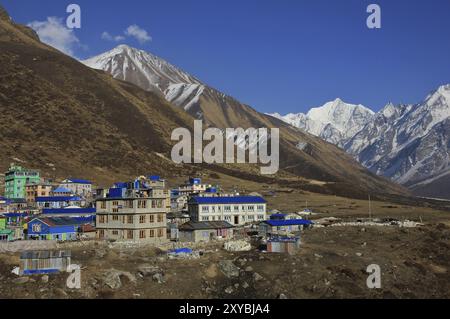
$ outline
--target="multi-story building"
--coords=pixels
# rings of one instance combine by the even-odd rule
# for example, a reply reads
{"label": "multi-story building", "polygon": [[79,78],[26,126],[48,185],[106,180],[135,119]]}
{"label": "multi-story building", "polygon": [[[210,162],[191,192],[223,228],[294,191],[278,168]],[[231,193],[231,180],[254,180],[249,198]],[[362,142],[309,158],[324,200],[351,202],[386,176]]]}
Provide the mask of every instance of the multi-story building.
{"label": "multi-story building", "polygon": [[[170,209],[170,192],[162,188],[147,188],[147,183],[138,180],[133,183],[127,185],[131,188],[111,188],[107,196],[96,200],[96,210],[97,214],[96,218],[97,238],[104,239],[138,241],[145,241],[155,243],[160,243],[167,242],[167,214]],[[115,184],[119,186],[126,186],[123,184]]]}
{"label": "multi-story building", "polygon": [[211,187],[211,185],[203,184],[202,185],[202,180],[199,178],[190,178],[185,184],[180,186],[177,190],[179,195],[188,195],[199,194],[205,192],[206,192],[207,189]]}
{"label": "multi-story building", "polygon": [[28,183],[25,187],[26,199],[27,203],[32,204],[30,203],[35,203],[37,197],[49,197],[52,190],[52,185],[51,185],[47,183]]}
{"label": "multi-story building", "polygon": [[13,164],[11,164],[10,168],[5,174],[5,197],[11,199],[26,199],[26,188],[25,188],[27,184],[36,183],[40,183],[40,175],[38,171],[26,169],[20,166],[16,166]]}
{"label": "multi-story building", "polygon": [[266,220],[266,209],[267,203],[264,198],[257,196],[196,196],[191,198],[188,205],[189,207],[189,212],[192,221],[204,222],[207,221],[225,221],[235,226],[247,224]]}
{"label": "multi-story building", "polygon": [[64,188],[69,190],[74,194],[79,196],[86,197],[90,196],[92,193],[92,182],[88,181],[89,180],[77,179],[72,178],[64,180],[60,185],[60,188]]}

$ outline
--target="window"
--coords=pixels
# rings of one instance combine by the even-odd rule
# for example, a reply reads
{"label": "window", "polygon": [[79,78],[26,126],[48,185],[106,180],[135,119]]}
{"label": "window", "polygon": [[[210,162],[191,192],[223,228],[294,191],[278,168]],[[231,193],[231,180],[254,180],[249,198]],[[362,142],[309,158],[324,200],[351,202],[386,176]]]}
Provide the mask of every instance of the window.
{"label": "window", "polygon": [[106,209],[106,201],[102,201],[101,204],[101,209]]}
{"label": "window", "polygon": [[118,236],[118,232],[119,233],[117,230],[113,230],[112,233],[112,235],[117,236]]}
{"label": "window", "polygon": [[113,221],[118,221],[119,220],[119,216],[117,215],[113,215],[112,218]]}
{"label": "window", "polygon": [[105,237],[105,231],[104,230],[100,230],[99,233],[99,238],[101,239]]}
{"label": "window", "polygon": [[118,213],[119,211],[119,209],[117,208],[113,208],[112,211],[114,213]]}
{"label": "window", "polygon": [[258,211],[260,212],[264,211],[264,205],[258,205],[257,208]]}
{"label": "window", "polygon": [[237,205],[234,206],[234,211],[237,212],[239,211],[239,206]]}
{"label": "window", "polygon": [[149,232],[149,236],[150,238],[154,238],[155,236],[155,230],[151,229]]}
{"label": "window", "polygon": [[225,206],[224,209],[225,212],[231,212],[231,206]]}
{"label": "window", "polygon": [[127,233],[127,238],[129,239],[133,239],[134,235],[133,237],[133,231],[132,230],[128,230]]}
{"label": "window", "polygon": [[202,221],[209,221],[209,217],[207,216],[203,216],[202,219]]}
{"label": "window", "polygon": [[154,200],[151,201],[151,206],[152,208],[156,208],[156,201]]}
{"label": "window", "polygon": [[264,220],[265,218],[265,216],[263,215],[258,215],[258,220]]}
{"label": "window", "polygon": [[202,206],[202,212],[209,212],[209,206]]}
{"label": "window", "polygon": [[164,215],[162,214],[158,214],[157,219],[158,217],[158,223],[162,223],[164,219]]}
{"label": "window", "polygon": [[141,239],[145,239],[146,237],[146,231],[145,230],[141,230],[139,233],[140,240]]}
{"label": "window", "polygon": [[118,201],[113,201],[112,205],[114,206],[118,206]]}
{"label": "window", "polygon": [[163,201],[162,200],[158,200],[157,203],[157,208],[162,208],[163,206]]}
{"label": "window", "polygon": [[155,216],[153,215],[149,215],[149,221],[150,223],[154,223],[155,221]]}
{"label": "window", "polygon": [[163,237],[164,235],[164,229],[158,229],[158,237]]}
{"label": "window", "polygon": [[127,216],[127,222],[128,224],[132,224],[134,221],[133,220],[133,216]]}
{"label": "window", "polygon": [[140,215],[139,220],[140,224],[142,224],[146,223],[146,216],[144,215]]}
{"label": "window", "polygon": [[32,227],[33,232],[37,233],[41,232],[41,224],[33,224]]}
{"label": "window", "polygon": [[248,221],[254,221],[255,220],[255,216],[254,215],[250,215],[247,217]]}
{"label": "window", "polygon": [[145,200],[139,200],[138,203],[138,208],[141,209],[146,208],[147,206],[147,201]]}
{"label": "window", "polygon": [[254,205],[249,205],[248,207],[248,211],[253,212],[255,208]]}
{"label": "window", "polygon": [[231,222],[231,216],[225,216],[225,221],[230,222]]}
{"label": "window", "polygon": [[105,217],[106,216],[102,215],[97,216],[99,217],[99,224],[105,223]]}

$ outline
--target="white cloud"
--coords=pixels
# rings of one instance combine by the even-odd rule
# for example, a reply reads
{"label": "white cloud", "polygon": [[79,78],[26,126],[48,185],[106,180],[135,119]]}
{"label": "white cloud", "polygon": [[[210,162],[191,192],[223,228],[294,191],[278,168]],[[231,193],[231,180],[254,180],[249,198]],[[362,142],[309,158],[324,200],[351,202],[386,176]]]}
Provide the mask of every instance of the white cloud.
{"label": "white cloud", "polygon": [[74,48],[77,46],[81,46],[79,40],[72,29],[68,29],[63,22],[63,18],[53,17],[48,17],[46,21],[34,21],[29,23],[28,26],[35,30],[40,37],[41,41],[71,56],[74,56]]}
{"label": "white cloud", "polygon": [[101,37],[103,40],[112,41],[118,42],[121,41],[125,40],[125,37],[120,35],[116,36],[113,36],[109,33],[105,31],[105,32],[102,33]]}
{"label": "white cloud", "polygon": [[152,40],[151,36],[149,35],[147,31],[134,24],[135,25],[131,25],[126,29],[125,34],[126,35],[130,37],[134,37],[136,39],[142,44],[148,42]]}

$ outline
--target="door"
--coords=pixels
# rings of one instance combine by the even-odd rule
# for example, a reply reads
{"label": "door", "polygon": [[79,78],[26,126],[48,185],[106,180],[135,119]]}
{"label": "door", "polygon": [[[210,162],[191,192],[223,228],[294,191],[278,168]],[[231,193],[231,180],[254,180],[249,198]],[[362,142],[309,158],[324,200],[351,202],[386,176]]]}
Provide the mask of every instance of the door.
{"label": "door", "polygon": [[239,224],[239,216],[234,216],[234,224],[237,225]]}

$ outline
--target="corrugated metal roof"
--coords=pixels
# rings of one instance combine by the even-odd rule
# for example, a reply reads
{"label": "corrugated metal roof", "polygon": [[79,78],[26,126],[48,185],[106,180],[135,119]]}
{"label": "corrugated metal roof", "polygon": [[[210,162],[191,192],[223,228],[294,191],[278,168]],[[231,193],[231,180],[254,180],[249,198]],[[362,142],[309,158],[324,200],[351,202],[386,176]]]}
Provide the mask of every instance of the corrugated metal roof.
{"label": "corrugated metal roof", "polygon": [[197,204],[262,204],[267,202],[264,198],[256,196],[232,196],[226,197],[228,196],[218,197],[207,197],[195,196],[197,197],[192,197],[191,202]]}
{"label": "corrugated metal roof", "polygon": [[42,212],[44,215],[53,214],[95,214],[96,212],[96,208],[93,208],[89,207],[87,208],[73,208],[53,209],[43,209]]}
{"label": "corrugated metal roof", "polygon": [[83,179],[77,179],[71,178],[67,181],[70,183],[83,184],[87,184],[91,185],[92,183],[91,181]]}
{"label": "corrugated metal roof", "polygon": [[302,225],[312,225],[313,223],[313,222],[309,220],[299,219],[293,219],[291,220],[273,220],[263,221],[266,223],[270,225],[271,226],[276,226],[274,227],[283,226]]}
{"label": "corrugated metal roof", "polygon": [[217,221],[201,222],[197,222],[189,221],[179,227],[179,230],[183,230],[188,231],[193,230],[212,229],[216,229],[233,228],[234,226],[229,223],[225,221]]}
{"label": "corrugated metal roof", "polygon": [[30,223],[36,220],[39,220],[44,223],[50,226],[50,227],[59,226],[75,226],[87,223],[85,221],[70,217],[40,217],[32,220]]}
{"label": "corrugated metal roof", "polygon": [[75,196],[52,196],[48,197],[36,197],[35,201],[38,202],[56,202],[75,201],[80,201],[82,200],[81,197]]}
{"label": "corrugated metal roof", "polygon": [[71,257],[71,251],[67,250],[62,250],[60,251],[28,251],[22,252],[20,258],[23,259],[41,259],[58,258],[62,258]]}
{"label": "corrugated metal roof", "polygon": [[57,188],[51,192],[55,193],[72,193],[72,191],[66,188],[62,187],[59,187]]}

